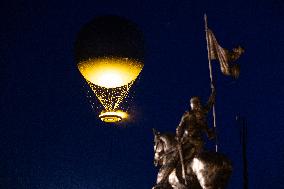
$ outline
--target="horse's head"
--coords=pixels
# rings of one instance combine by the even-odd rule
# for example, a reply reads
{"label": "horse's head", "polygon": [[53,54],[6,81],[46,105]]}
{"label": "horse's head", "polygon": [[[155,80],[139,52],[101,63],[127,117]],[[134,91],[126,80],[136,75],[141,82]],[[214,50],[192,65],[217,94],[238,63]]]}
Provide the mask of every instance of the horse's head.
{"label": "horse's head", "polygon": [[154,140],[154,165],[156,166],[160,164],[161,162],[161,157],[164,150],[163,147],[164,149],[163,141],[161,140],[161,136],[160,132],[158,132],[154,129],[153,128]]}

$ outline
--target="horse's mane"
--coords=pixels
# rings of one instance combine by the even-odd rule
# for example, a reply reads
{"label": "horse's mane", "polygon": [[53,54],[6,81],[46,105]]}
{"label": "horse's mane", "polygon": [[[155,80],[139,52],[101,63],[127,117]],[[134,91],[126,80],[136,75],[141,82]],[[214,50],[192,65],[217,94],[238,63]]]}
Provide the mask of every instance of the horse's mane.
{"label": "horse's mane", "polygon": [[160,135],[160,139],[161,138],[165,139],[163,140],[166,144],[167,147],[170,147],[175,146],[176,143],[175,136],[173,133],[164,133]]}

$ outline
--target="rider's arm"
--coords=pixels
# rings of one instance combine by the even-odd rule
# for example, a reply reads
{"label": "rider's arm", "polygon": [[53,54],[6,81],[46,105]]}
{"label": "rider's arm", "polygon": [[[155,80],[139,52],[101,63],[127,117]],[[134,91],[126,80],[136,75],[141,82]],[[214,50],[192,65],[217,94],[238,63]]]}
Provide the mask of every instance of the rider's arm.
{"label": "rider's arm", "polygon": [[205,107],[204,108],[205,112],[208,113],[211,109],[213,106],[215,102],[215,98],[216,94],[215,88],[212,88],[212,92]]}

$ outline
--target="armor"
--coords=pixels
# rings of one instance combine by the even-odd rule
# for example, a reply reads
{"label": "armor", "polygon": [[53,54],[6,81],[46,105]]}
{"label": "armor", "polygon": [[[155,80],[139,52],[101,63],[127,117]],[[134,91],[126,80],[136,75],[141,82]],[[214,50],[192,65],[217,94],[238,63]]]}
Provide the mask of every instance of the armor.
{"label": "armor", "polygon": [[209,139],[215,138],[214,137],[214,132],[213,130],[208,128],[207,119],[207,115],[210,110],[215,102],[215,99],[216,93],[214,88],[212,88],[212,92],[210,96],[206,105],[202,106],[200,102],[199,97],[192,97],[190,101],[191,109],[190,111],[186,111],[183,115],[179,124],[176,130],[176,134],[177,140],[181,143],[183,148],[183,152],[186,152],[184,159],[187,160],[191,159],[196,155],[202,151],[203,149],[204,142],[202,138],[202,132],[206,133]]}

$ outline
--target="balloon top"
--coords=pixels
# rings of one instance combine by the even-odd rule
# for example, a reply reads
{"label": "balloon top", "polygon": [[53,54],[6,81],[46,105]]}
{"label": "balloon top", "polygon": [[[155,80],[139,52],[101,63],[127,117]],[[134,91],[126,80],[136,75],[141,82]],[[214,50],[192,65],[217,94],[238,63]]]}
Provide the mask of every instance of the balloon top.
{"label": "balloon top", "polygon": [[137,60],[143,62],[144,56],[144,41],[142,32],[138,29],[137,25],[130,21],[124,18],[117,16],[101,16],[95,18],[81,28],[77,35],[74,48],[75,52],[75,59],[77,63],[90,59],[101,57],[125,57]]}

